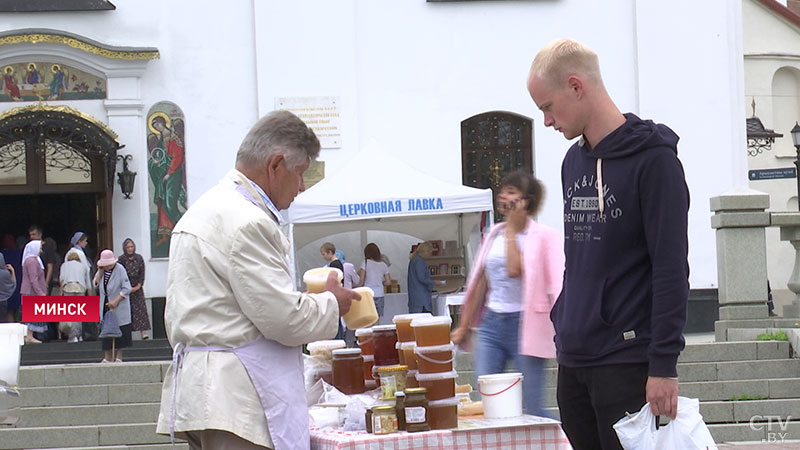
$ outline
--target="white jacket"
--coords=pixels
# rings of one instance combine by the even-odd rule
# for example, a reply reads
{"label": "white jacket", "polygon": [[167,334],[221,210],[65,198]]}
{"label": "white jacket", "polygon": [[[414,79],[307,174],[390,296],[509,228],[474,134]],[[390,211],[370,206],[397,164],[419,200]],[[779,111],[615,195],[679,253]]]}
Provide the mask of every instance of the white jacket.
{"label": "white jacket", "polygon": [[[166,331],[171,345],[237,347],[263,336],[287,346],[296,346],[312,341],[332,338],[336,334],[339,314],[337,301],[332,293],[304,294],[295,289],[288,265],[289,243],[246,177],[234,170],[191,206],[174,228],[171,240],[165,316]],[[229,431],[258,445],[273,447],[260,400],[243,366],[235,354],[228,352],[192,352],[186,354],[180,373],[176,399],[175,432],[214,429]],[[169,434],[170,410],[173,381],[171,367],[164,380],[157,433]],[[257,207],[233,188],[233,182],[242,186],[260,203]]]}

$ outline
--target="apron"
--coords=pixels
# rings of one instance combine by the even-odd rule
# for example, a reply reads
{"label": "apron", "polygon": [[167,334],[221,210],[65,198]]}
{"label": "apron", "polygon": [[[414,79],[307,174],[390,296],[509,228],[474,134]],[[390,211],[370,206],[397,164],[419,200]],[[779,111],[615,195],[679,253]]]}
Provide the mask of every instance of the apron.
{"label": "apron", "polygon": [[[179,370],[186,352],[199,351],[216,351],[233,352],[243,364],[259,396],[275,450],[310,450],[310,438],[307,402],[303,374],[302,352],[299,347],[288,347],[262,337],[256,340],[236,348],[227,348],[212,346],[187,347],[181,343],[176,345],[173,355],[173,386],[171,403],[170,436],[174,446],[175,405]],[[263,201],[262,205],[243,185],[230,181],[228,186],[252,203],[273,216],[277,223],[281,224],[281,215],[269,198],[259,194]]]}
{"label": "apron", "polygon": [[171,404],[170,436],[174,446],[175,404],[179,373],[185,353],[196,351],[216,351],[233,352],[243,364],[259,396],[275,450],[310,450],[310,438],[307,403],[303,378],[302,352],[299,347],[288,347],[263,337],[236,348],[227,348],[208,346],[187,347],[183,344],[178,344],[173,353],[173,384]]}

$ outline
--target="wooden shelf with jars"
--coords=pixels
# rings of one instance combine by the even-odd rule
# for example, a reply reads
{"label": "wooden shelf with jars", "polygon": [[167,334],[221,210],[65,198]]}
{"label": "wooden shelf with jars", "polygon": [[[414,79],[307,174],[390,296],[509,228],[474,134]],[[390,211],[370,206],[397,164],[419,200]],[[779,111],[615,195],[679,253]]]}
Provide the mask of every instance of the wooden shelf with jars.
{"label": "wooden shelf with jars", "polygon": [[[438,254],[425,258],[431,278],[439,282],[433,289],[440,292],[457,290],[464,286],[466,279],[466,271],[464,263],[463,249],[458,247],[455,251],[451,251],[452,255]],[[443,280],[444,284],[440,284]],[[445,254],[445,251],[440,252]]]}

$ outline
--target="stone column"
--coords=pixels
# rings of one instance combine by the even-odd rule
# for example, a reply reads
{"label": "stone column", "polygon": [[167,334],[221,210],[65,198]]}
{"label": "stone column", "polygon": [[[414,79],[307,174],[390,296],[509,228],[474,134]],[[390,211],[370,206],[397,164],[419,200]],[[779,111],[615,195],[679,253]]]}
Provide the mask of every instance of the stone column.
{"label": "stone column", "polygon": [[800,212],[780,212],[771,214],[772,226],[780,226],[780,239],[783,241],[789,241],[795,249],[795,260],[793,270],[787,284],[788,288],[796,295],[791,304],[783,306],[783,312],[782,316],[785,318],[800,318]]}
{"label": "stone column", "polygon": [[742,189],[711,198],[711,211],[715,213],[711,219],[712,228],[716,230],[718,279],[719,287],[720,320],[715,323],[716,341],[726,341],[728,336],[728,328],[744,328],[763,326],[763,320],[768,319],[767,300],[766,244],[765,227],[770,226],[770,215],[765,211],[769,206],[769,195],[749,189]]}

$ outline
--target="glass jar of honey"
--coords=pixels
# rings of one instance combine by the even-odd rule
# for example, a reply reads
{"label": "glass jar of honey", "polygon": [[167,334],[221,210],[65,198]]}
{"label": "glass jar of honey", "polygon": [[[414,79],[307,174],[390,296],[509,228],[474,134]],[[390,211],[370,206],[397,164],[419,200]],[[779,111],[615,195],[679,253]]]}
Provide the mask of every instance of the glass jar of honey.
{"label": "glass jar of honey", "polygon": [[379,406],[371,408],[373,412],[372,419],[372,433],[378,435],[394,433],[398,431],[398,421],[395,410],[395,406],[387,405],[385,406]]}
{"label": "glass jar of honey", "polygon": [[396,327],[396,331],[399,342],[410,342],[415,340],[414,332],[411,327],[412,320],[419,317],[432,317],[431,313],[411,313],[409,314],[403,314],[394,316],[392,320]]}
{"label": "glass jar of honey", "polygon": [[364,393],[364,362],[361,354],[361,350],[356,348],[346,348],[332,351],[333,358],[332,362],[333,376],[333,384],[338,390],[347,395]]}
{"label": "glass jar of honey", "polygon": [[406,388],[406,381],[408,368],[404,365],[394,365],[392,366],[383,366],[378,369],[380,380],[382,398],[383,400],[394,399],[396,391],[404,391]]}
{"label": "glass jar of honey", "polygon": [[355,330],[355,335],[357,339],[358,344],[362,351],[362,355],[372,355],[374,352],[374,348],[372,344],[372,337],[373,335],[372,328],[363,328]]}
{"label": "glass jar of honey", "polygon": [[405,392],[404,412],[405,416],[405,425],[406,431],[411,432],[427,431],[431,429],[428,419],[428,400],[426,396],[427,392],[426,388],[408,388]]}
{"label": "glass jar of honey", "polygon": [[452,322],[451,318],[446,316],[435,316],[433,317],[419,317],[412,320],[411,325],[414,332],[416,342],[418,347],[444,345],[450,343],[450,329]]}
{"label": "glass jar of honey", "polygon": [[399,363],[399,359],[398,352],[396,348],[397,338],[395,325],[381,325],[373,327],[372,341],[374,348],[374,362],[376,366],[384,366],[395,365]]}

